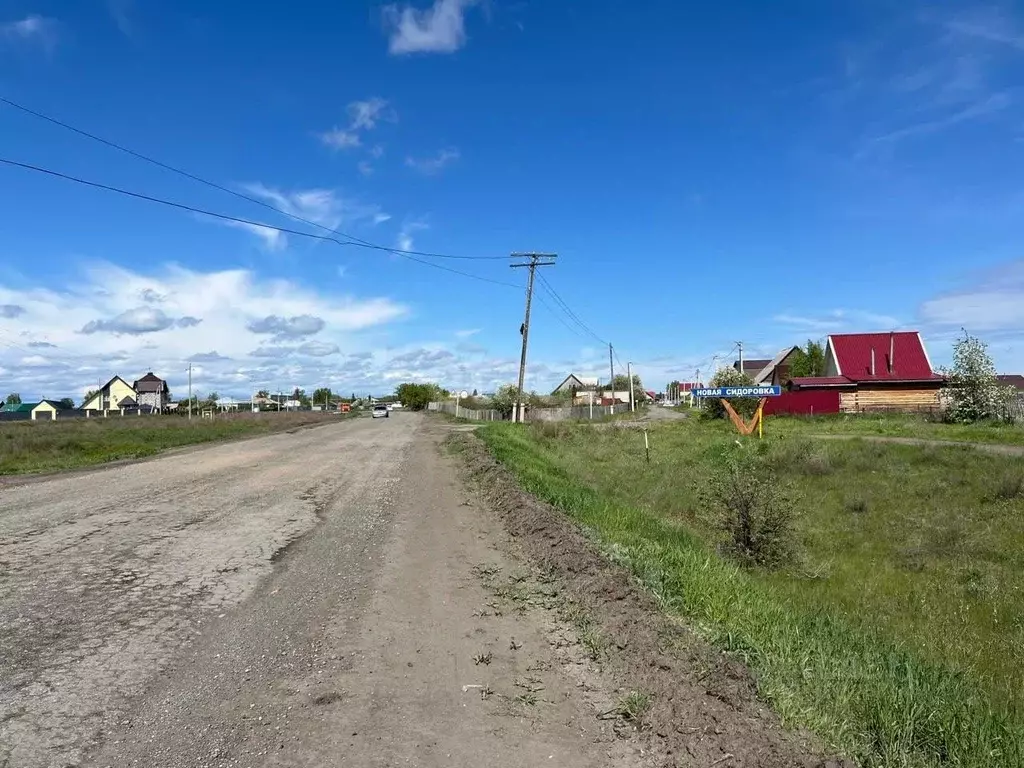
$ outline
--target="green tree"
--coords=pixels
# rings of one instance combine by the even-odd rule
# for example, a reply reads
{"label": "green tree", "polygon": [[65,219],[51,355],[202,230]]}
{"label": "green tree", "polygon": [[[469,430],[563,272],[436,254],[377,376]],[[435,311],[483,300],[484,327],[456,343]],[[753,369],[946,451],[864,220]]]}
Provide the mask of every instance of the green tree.
{"label": "green tree", "polygon": [[75,404],[72,398],[67,397],[62,399],[58,402],[61,408],[70,410],[75,408]]}
{"label": "green tree", "polygon": [[[718,370],[710,380],[709,387],[745,386],[754,384],[751,377],[731,367],[726,367]],[[703,416],[710,419],[725,418],[727,414],[720,398],[709,397],[703,399],[702,404]],[[729,401],[735,411],[742,416],[749,417],[756,411],[758,399],[751,397],[746,398],[733,398]]]}
{"label": "green tree", "polygon": [[211,391],[206,398],[206,402],[211,403],[215,403],[220,398],[219,393],[215,391]]}
{"label": "green tree", "polygon": [[264,389],[260,389],[257,393],[257,397],[264,398],[269,398],[270,394],[268,390]]}
{"label": "green tree", "polygon": [[81,404],[83,407],[94,397],[98,394],[99,390],[88,390],[83,399]]}
{"label": "green tree", "polygon": [[478,397],[479,394],[477,389],[475,387],[472,392],[472,397]]}
{"label": "green tree", "polygon": [[[620,392],[628,392],[630,385],[630,381],[628,376],[624,374],[616,374],[613,381],[612,390]],[[639,393],[644,391],[643,385],[639,374],[632,374],[634,392],[639,398]]]}
{"label": "green tree", "polygon": [[952,369],[944,371],[948,378],[949,406],[945,415],[950,421],[968,423],[1000,416],[1007,402],[1008,391],[999,385],[994,364],[987,350],[987,345],[976,337],[970,336],[965,329],[963,338],[958,339],[954,345]]}
{"label": "green tree", "polygon": [[[492,408],[500,412],[503,418],[510,418],[514,410],[518,391],[517,386],[512,384],[506,384],[499,387],[491,399]],[[524,395],[524,401],[527,396]]]}
{"label": "green tree", "polygon": [[333,396],[331,389],[327,387],[317,388],[313,393],[312,398],[312,404],[316,406],[322,405],[326,408],[329,407],[331,399]]}
{"label": "green tree", "polygon": [[794,377],[823,376],[825,371],[825,361],[824,346],[819,342],[808,339],[805,348],[799,350],[794,356],[789,369],[789,376]]}
{"label": "green tree", "polygon": [[22,401],[19,393],[10,393],[4,401],[8,404],[18,405],[22,403]]}
{"label": "green tree", "polygon": [[396,388],[396,396],[405,408],[416,411],[424,410],[430,402],[440,400],[443,392],[437,384],[429,383],[403,383]]}

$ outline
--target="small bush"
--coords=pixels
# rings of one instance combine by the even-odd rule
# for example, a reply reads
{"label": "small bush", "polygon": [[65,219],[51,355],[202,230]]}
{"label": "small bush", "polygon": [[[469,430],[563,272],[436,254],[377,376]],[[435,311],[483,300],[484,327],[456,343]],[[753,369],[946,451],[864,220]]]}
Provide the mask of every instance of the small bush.
{"label": "small bush", "polygon": [[845,500],[844,507],[846,511],[854,514],[863,514],[867,513],[869,506],[867,500],[861,497]]}
{"label": "small bush", "polygon": [[992,497],[996,500],[1012,500],[1020,498],[1024,498],[1024,472],[1016,471],[1004,475],[996,481],[992,493]]}
{"label": "small bush", "polygon": [[[709,382],[709,387],[748,386],[753,383],[749,376],[730,367],[719,369]],[[722,419],[727,417],[724,406],[719,398],[704,398],[702,405],[702,417],[710,419]],[[742,417],[749,418],[755,413],[759,402],[757,398],[746,397],[744,398],[734,398],[730,400],[731,407]]]}
{"label": "small bush", "polygon": [[717,515],[716,524],[727,536],[723,549],[743,565],[776,568],[792,562],[796,553],[796,533],[794,528],[795,500],[790,490],[782,488],[763,462],[754,459],[728,461],[711,479],[705,498]]}

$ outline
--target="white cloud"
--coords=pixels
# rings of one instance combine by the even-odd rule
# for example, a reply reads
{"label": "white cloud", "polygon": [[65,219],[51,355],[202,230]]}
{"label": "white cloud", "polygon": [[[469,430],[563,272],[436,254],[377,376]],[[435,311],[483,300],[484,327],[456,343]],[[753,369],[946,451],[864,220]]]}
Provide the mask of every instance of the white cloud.
{"label": "white cloud", "polygon": [[37,41],[48,47],[55,41],[57,22],[53,19],[35,14],[31,14],[22,19],[0,24],[0,35],[7,38],[28,41]]}
{"label": "white cloud", "polygon": [[276,252],[281,251],[287,248],[288,242],[286,234],[277,229],[259,225],[225,220],[221,220],[223,224],[249,232],[257,236],[262,242],[267,251]]}
{"label": "white cloud", "polygon": [[330,130],[320,133],[319,136],[321,140],[325,145],[334,149],[347,149],[357,147],[361,145],[361,140],[358,134],[352,131],[335,127]]}
{"label": "white cloud", "polygon": [[478,328],[474,329],[460,330],[455,332],[455,336],[462,339],[471,337],[479,333],[482,330]]}
{"label": "white cloud", "polygon": [[414,158],[410,156],[406,158],[406,164],[410,167],[426,175],[432,175],[436,174],[449,164],[459,159],[460,155],[459,151],[454,148],[448,148],[438,151],[435,155],[425,158]]}
{"label": "white cloud", "polygon": [[414,245],[413,234],[417,231],[429,229],[429,225],[424,220],[414,220],[405,222],[400,229],[396,241],[396,246],[397,250],[410,251],[414,249]]}
{"label": "white cloud", "polygon": [[373,174],[374,170],[373,165],[368,161],[364,160],[357,163],[357,168],[363,176],[369,176]]}
{"label": "white cloud", "polygon": [[476,0],[436,0],[430,8],[420,9],[409,6],[400,8],[396,5],[390,5],[384,8],[385,23],[390,30],[389,52],[398,55],[421,52],[450,53],[462,47],[466,40],[464,17],[466,9],[475,4]]}
{"label": "white cloud", "polygon": [[[378,206],[345,199],[332,189],[316,188],[285,191],[259,183],[252,183],[241,186],[248,194],[263,199],[286,214],[314,223],[333,231],[343,224],[351,225],[366,221],[376,223],[377,216],[388,216]],[[266,226],[214,219],[219,223],[251,233],[259,238],[267,250],[273,252],[284,250],[289,244],[289,237],[279,230]]]}
{"label": "white cloud", "polygon": [[[305,386],[316,380],[363,389],[380,383],[378,366],[372,360],[366,370],[352,371],[352,363],[339,359],[337,350],[375,354],[379,344],[365,334],[401,319],[409,310],[403,305],[383,296],[324,295],[287,280],[266,279],[257,273],[242,269],[208,272],[170,265],[149,276],[102,261],[69,276],[66,285],[25,288],[5,284],[0,274],[0,305],[20,306],[24,312],[0,319],[0,368],[6,370],[4,386],[27,397],[76,397],[116,373],[130,380],[151,369],[168,379],[176,394],[180,394],[188,362],[201,363],[193,385],[236,395],[248,394],[250,387]],[[268,338],[294,339],[283,355],[264,357],[250,355],[256,338],[246,327],[255,321]],[[160,305],[142,304],[141,295],[161,296]],[[33,365],[21,363],[29,357]]]}
{"label": "white cloud", "polygon": [[374,215],[373,219],[373,223],[375,226],[390,220],[392,218],[389,214],[383,213],[379,213]]}
{"label": "white cloud", "polygon": [[350,120],[350,129],[354,131],[373,129],[382,117],[389,116],[394,119],[393,112],[385,112],[388,108],[388,102],[381,98],[375,97],[367,100],[351,102],[347,107]]}
{"label": "white cloud", "polygon": [[966,327],[970,332],[997,331],[1021,331],[1024,327],[1024,260],[1005,265],[983,276],[973,285],[924,302],[919,309],[919,315],[925,323],[948,329]]}
{"label": "white cloud", "polygon": [[372,147],[369,151],[370,156],[375,159],[379,159],[384,155],[385,151],[383,147],[379,144]]}
{"label": "white cloud", "polygon": [[[349,120],[346,129],[336,126],[329,130],[319,134],[321,141],[327,146],[336,150],[356,148],[362,145],[361,132],[367,132],[375,128],[379,120],[397,121],[397,114],[388,101],[379,97],[373,97],[366,100],[350,102],[346,108]],[[376,144],[370,151],[371,156],[377,158],[383,154],[383,149]]]}
{"label": "white cloud", "polygon": [[781,325],[788,326],[803,333],[816,333],[824,335],[835,332],[862,332],[897,329],[905,326],[898,318],[883,314],[860,310],[835,309],[818,315],[802,315],[784,312],[773,316],[772,320]]}

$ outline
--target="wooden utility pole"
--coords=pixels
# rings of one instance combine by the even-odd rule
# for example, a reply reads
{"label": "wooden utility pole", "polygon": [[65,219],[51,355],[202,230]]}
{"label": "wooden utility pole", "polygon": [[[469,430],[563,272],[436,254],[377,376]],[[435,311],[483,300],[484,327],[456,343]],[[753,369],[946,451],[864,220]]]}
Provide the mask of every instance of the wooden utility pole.
{"label": "wooden utility pole", "polygon": [[610,384],[611,394],[610,414],[614,414],[615,393],[614,386],[614,375],[613,352],[613,348],[611,343],[609,343]]}
{"label": "wooden utility pole", "polygon": [[192,416],[192,365],[190,362],[188,369],[188,401],[189,405],[188,412],[188,419],[191,420]]}
{"label": "wooden utility pole", "polygon": [[522,400],[525,376],[529,330],[535,271],[538,266],[554,266],[557,254],[529,252],[531,253],[512,253],[511,258],[529,260],[511,264],[512,269],[525,267],[529,268],[529,273],[526,297],[525,318],[520,330],[522,338],[521,360],[520,364],[515,411],[513,415],[513,421],[522,422],[524,418]]}
{"label": "wooden utility pole", "polygon": [[744,373],[743,364],[743,341],[737,341],[736,344],[738,349],[739,371],[742,375]]}
{"label": "wooden utility pole", "polygon": [[627,360],[627,377],[629,381],[630,411],[635,413],[635,405],[633,381],[631,369],[631,362]]}

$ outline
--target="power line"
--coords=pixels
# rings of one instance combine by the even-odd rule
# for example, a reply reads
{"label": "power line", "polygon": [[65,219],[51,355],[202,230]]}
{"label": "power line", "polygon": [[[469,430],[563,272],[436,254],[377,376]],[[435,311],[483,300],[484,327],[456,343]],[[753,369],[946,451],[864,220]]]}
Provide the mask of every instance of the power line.
{"label": "power line", "polygon": [[[7,165],[48,175],[56,178],[146,201],[218,219],[276,231],[287,234],[331,242],[341,246],[353,244],[330,236],[316,234],[274,225],[259,221],[229,215],[101,183],[81,178],[43,167],[0,157],[0,163]],[[401,257],[427,266],[481,281],[513,288],[521,289],[513,283],[488,278],[430,262],[399,249],[388,249],[380,246],[381,250],[392,252]]]}
{"label": "power line", "polygon": [[608,343],[598,335],[588,326],[572,311],[567,304],[541,273],[538,276],[542,284],[556,302],[569,317],[584,331],[593,338],[603,345]]}
{"label": "power line", "polygon": [[348,239],[348,244],[380,251],[439,259],[484,260],[507,260],[507,256],[481,256],[459,255],[411,250],[389,247],[374,243],[287,211],[250,195],[242,193],[156,159],[37,111],[1,96],[0,102],[14,108],[139,159],[197,182],[276,212],[292,219]]}

